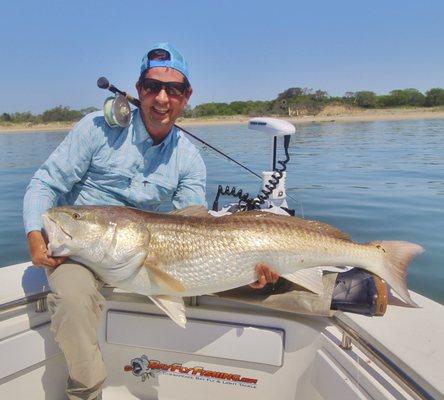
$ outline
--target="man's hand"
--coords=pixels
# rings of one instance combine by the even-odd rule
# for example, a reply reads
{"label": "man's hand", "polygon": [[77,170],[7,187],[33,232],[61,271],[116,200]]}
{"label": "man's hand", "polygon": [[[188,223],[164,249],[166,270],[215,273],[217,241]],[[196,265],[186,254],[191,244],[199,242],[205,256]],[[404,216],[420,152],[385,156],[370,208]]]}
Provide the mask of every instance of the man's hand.
{"label": "man's hand", "polygon": [[52,257],[48,256],[48,252],[47,245],[43,236],[40,231],[32,231],[28,233],[28,241],[29,251],[31,256],[32,262],[35,266],[45,266],[53,268],[57,267],[65,261],[68,257]]}
{"label": "man's hand", "polygon": [[252,288],[257,289],[261,289],[268,283],[273,283],[273,284],[277,282],[279,278],[279,276],[276,272],[276,271],[266,264],[257,264],[255,268],[258,279],[257,281],[250,284],[249,286]]}

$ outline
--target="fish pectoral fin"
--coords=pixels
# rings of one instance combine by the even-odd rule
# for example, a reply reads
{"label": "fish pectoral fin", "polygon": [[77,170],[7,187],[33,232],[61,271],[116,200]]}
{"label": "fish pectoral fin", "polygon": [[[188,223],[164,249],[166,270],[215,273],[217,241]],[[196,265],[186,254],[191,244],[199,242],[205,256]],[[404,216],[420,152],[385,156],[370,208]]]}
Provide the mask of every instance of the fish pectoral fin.
{"label": "fish pectoral fin", "polygon": [[169,214],[176,215],[191,216],[196,217],[205,217],[214,218],[210,213],[209,215],[208,210],[205,206],[201,205],[194,205],[196,206],[191,206],[181,209],[177,209],[170,212],[169,213]]}
{"label": "fish pectoral fin", "polygon": [[177,292],[183,292],[186,290],[183,284],[175,278],[163,270],[161,265],[159,261],[156,257],[152,256],[146,258],[144,264],[148,271],[150,275],[153,279],[160,287]]}
{"label": "fish pectoral fin", "polygon": [[149,296],[150,299],[163,311],[178,325],[185,329],[187,320],[185,314],[185,306],[183,300],[183,298],[179,297],[168,296],[162,295],[157,296]]}
{"label": "fish pectoral fin", "polygon": [[322,273],[322,269],[317,267],[313,267],[315,268],[310,268],[299,270],[293,273],[289,274],[282,275],[282,277],[298,285],[303,287],[316,294],[320,294],[323,292],[324,288],[322,280],[323,275]]}

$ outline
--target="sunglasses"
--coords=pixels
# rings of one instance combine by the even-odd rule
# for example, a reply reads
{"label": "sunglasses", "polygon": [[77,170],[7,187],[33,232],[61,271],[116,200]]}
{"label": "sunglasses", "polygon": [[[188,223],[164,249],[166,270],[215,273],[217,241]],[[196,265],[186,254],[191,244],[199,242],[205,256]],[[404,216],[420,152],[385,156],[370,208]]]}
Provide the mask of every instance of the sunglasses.
{"label": "sunglasses", "polygon": [[150,78],[144,78],[142,81],[142,86],[145,91],[155,94],[158,94],[163,88],[169,96],[183,97],[188,88],[188,84],[185,82],[165,82]]}

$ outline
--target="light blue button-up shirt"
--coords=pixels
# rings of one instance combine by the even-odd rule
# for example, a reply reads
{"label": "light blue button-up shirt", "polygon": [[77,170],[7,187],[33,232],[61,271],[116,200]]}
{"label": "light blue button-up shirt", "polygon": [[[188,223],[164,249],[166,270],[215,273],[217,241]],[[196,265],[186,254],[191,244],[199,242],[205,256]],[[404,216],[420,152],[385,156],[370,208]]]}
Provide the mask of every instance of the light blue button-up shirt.
{"label": "light blue button-up shirt", "polygon": [[32,178],[25,195],[23,215],[26,233],[42,229],[42,216],[49,208],[62,204],[89,205],[118,205],[131,206],[147,210],[158,210],[161,204],[171,202],[175,208],[181,208],[191,205],[206,205],[205,194],[206,169],[198,150],[178,128],[174,127],[162,143],[155,146],[143,123],[138,109],[133,111],[131,124],[126,128],[112,128],[107,125],[101,112],[89,114],[78,123]]}

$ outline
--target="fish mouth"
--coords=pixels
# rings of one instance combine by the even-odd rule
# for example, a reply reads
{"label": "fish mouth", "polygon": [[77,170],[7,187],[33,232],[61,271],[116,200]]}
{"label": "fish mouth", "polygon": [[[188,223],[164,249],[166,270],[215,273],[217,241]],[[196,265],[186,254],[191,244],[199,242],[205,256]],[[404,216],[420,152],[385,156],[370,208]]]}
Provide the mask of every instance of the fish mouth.
{"label": "fish mouth", "polygon": [[58,222],[49,216],[45,215],[44,215],[43,219],[44,217],[45,230],[47,226],[47,225],[53,227],[54,227],[60,231],[64,236],[70,240],[74,239],[73,238],[61,225],[57,223]]}
{"label": "fish mouth", "polygon": [[57,256],[61,256],[68,255],[68,249],[66,248],[66,244],[73,241],[73,236],[68,233],[56,220],[45,214],[43,217],[46,236],[47,236],[49,241],[48,245],[48,249],[49,255]]}

